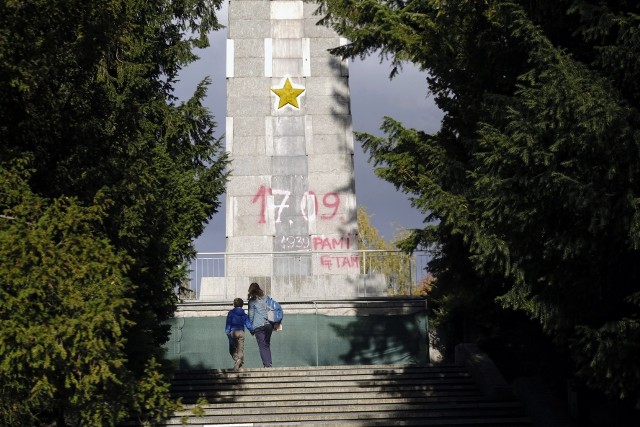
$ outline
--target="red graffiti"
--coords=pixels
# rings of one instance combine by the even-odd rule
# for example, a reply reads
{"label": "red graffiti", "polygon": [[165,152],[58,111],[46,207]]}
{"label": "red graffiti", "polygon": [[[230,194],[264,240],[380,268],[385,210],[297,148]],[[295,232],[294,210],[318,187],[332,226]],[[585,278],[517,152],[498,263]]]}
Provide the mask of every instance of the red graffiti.
{"label": "red graffiti", "polygon": [[[266,209],[268,196],[273,196],[273,201],[275,212],[275,223],[280,223],[282,212],[291,207],[288,203],[292,191],[269,188],[261,185],[252,199],[252,204],[260,203],[260,218],[258,222],[261,224],[266,223]],[[320,215],[320,220],[331,220],[336,218],[341,202],[340,195],[334,192],[323,194],[322,201],[323,209],[325,212]],[[313,199],[314,208],[309,216],[315,217],[319,213],[318,198],[313,191],[308,191],[303,194],[301,199],[299,208],[300,212],[307,222],[310,219],[307,214],[309,199]]]}
{"label": "red graffiti", "polygon": [[333,208],[333,212],[329,215],[324,215],[326,214],[321,215],[321,219],[330,219],[334,218],[338,210],[340,203],[340,196],[336,193],[328,193],[323,196],[323,205],[328,208]]}
{"label": "red graffiti", "polygon": [[339,238],[332,238],[317,236],[313,238],[313,249],[322,251],[339,249],[340,250],[349,250],[350,246],[351,232],[347,236],[343,236]]}
{"label": "red graffiti", "polygon": [[326,255],[320,256],[320,261],[321,265],[331,270],[333,266],[340,268],[359,268],[359,256],[355,255],[337,256],[331,255],[333,256]]}
{"label": "red graffiti", "polygon": [[[258,190],[258,191],[252,200],[252,203],[256,203],[259,200],[261,204],[260,209],[260,218],[259,223],[266,223],[265,214],[266,204],[267,188],[263,185],[261,185]],[[268,190],[270,196],[272,193],[270,187]]]}

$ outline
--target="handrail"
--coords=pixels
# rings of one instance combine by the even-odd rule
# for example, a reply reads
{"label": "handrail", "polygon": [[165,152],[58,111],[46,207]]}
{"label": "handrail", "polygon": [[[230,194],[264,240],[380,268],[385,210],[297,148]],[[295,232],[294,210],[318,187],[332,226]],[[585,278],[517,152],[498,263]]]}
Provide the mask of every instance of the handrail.
{"label": "handrail", "polygon": [[[427,267],[430,257],[427,251],[416,251],[411,254],[398,250],[357,249],[351,250],[313,251],[310,250],[273,252],[253,251],[231,253],[227,252],[206,252],[198,253],[191,263],[189,270],[189,275],[180,291],[182,299],[193,300],[199,300],[201,283],[204,278],[225,278],[229,267],[229,261],[234,259],[268,257],[279,262],[281,266],[286,265],[290,262],[299,262],[299,257],[311,257],[311,263],[322,261],[322,257],[333,257],[346,254],[360,259],[351,268],[350,274],[362,274],[370,280],[375,276],[383,276],[389,287],[389,295],[397,296],[402,295],[412,296],[420,288],[421,283],[428,274]],[[318,281],[324,274],[320,271],[301,271],[294,269],[286,269],[286,277],[293,279],[305,277]],[[280,273],[270,272],[272,280],[283,280],[282,269]],[[367,297],[367,287],[364,286],[364,295],[359,295]]]}

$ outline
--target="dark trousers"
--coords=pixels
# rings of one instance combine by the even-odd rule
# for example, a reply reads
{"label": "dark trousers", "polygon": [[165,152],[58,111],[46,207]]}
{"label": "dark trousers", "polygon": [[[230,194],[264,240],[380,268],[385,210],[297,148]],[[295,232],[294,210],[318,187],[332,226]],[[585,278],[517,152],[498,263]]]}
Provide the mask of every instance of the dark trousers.
{"label": "dark trousers", "polygon": [[264,367],[272,367],[272,360],[270,347],[270,343],[271,337],[273,331],[273,327],[270,323],[266,323],[268,324],[262,326],[255,329],[255,335],[259,349],[260,354]]}

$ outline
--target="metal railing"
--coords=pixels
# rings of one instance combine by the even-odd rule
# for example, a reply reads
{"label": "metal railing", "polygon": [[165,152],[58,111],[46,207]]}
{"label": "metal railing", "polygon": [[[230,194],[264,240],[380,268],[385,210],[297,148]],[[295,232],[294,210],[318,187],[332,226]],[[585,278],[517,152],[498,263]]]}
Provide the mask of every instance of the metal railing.
{"label": "metal railing", "polygon": [[191,263],[189,276],[181,291],[181,298],[185,300],[200,300],[200,285],[203,278],[225,278],[226,273],[236,264],[255,265],[266,262],[271,276],[280,280],[294,280],[304,278],[324,276],[334,274],[339,269],[343,269],[349,274],[378,275],[384,278],[389,296],[417,296],[430,279],[427,269],[429,254],[424,251],[417,251],[410,255],[401,251],[377,250],[354,250],[350,251],[314,252],[261,252],[227,253],[221,252],[199,253]]}

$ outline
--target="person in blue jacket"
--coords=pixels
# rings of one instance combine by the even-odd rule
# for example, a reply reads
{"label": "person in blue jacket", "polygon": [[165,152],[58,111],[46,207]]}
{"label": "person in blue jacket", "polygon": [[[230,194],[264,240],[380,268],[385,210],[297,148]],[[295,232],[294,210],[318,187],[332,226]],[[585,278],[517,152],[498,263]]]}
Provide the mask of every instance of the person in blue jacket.
{"label": "person in blue jacket", "polygon": [[252,335],[254,334],[254,328],[249,318],[243,309],[244,301],[240,298],[235,298],[233,302],[234,308],[228,312],[226,323],[225,332],[229,340],[229,351],[235,363],[233,368],[237,370],[241,368],[244,362],[244,331],[245,325]]}
{"label": "person in blue jacket", "polygon": [[271,336],[274,329],[272,324],[268,320],[268,308],[266,302],[266,296],[264,292],[256,282],[250,284],[248,291],[248,310],[250,320],[255,329],[255,333],[252,333],[256,338],[263,366],[266,368],[272,367],[272,359],[270,347]]}

